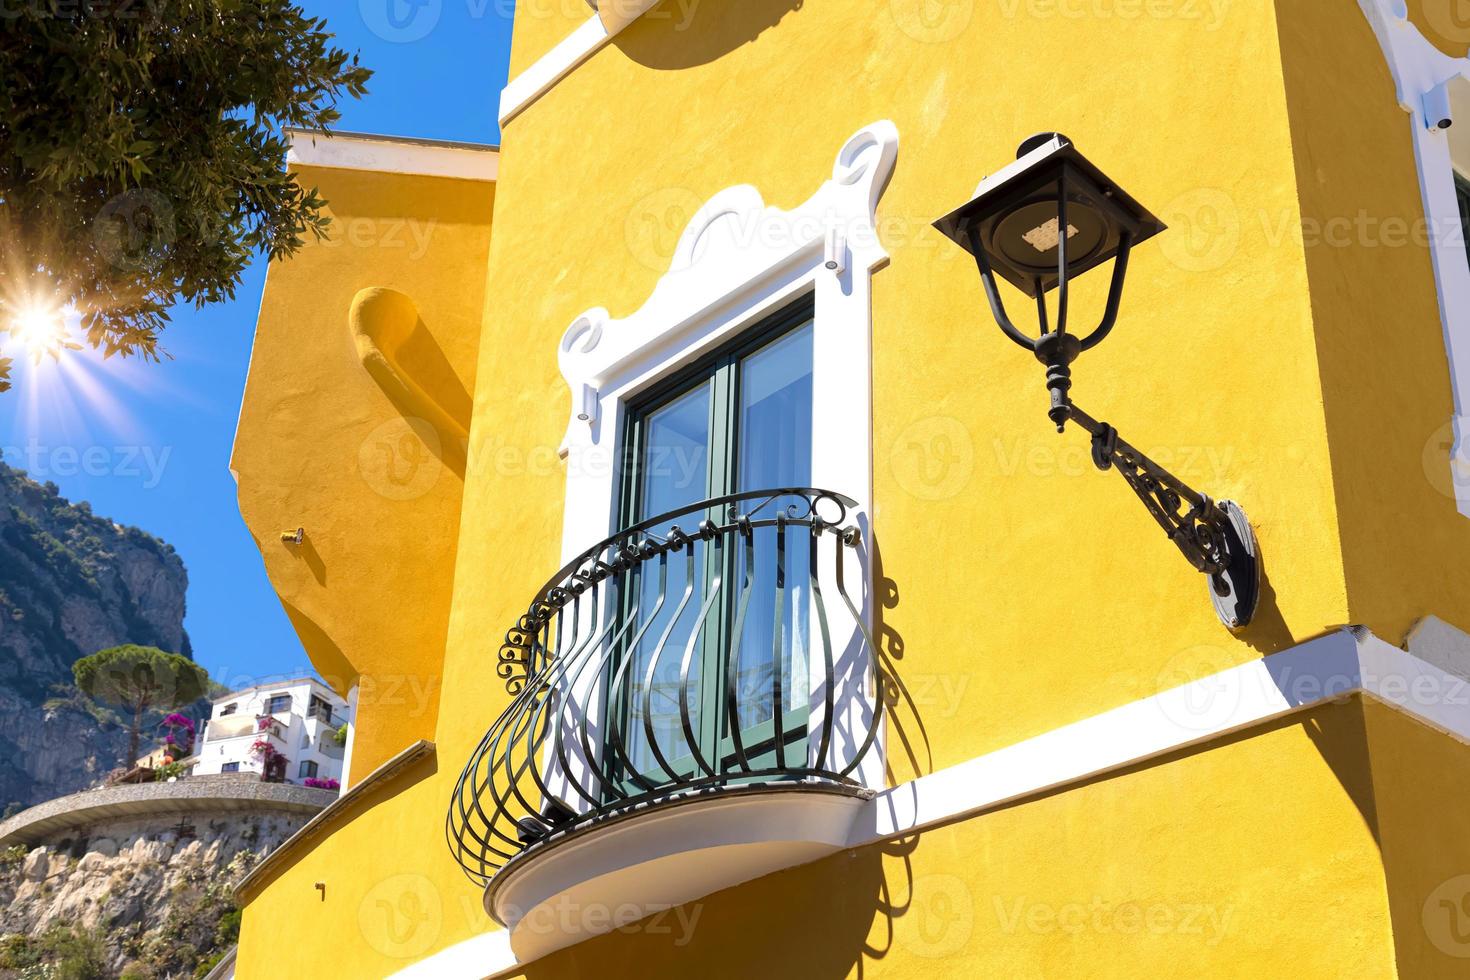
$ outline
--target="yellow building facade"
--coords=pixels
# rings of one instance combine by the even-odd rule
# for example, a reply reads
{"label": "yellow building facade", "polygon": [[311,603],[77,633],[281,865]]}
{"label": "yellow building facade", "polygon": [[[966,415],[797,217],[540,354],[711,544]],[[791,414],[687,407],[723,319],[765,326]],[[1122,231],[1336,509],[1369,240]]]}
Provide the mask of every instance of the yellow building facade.
{"label": "yellow building facade", "polygon": [[[696,3],[520,4],[499,149],[357,136],[294,134],[292,167],[331,204],[333,237],[270,269],[233,462],[244,517],[314,665],[355,706],[345,795],[243,882],[239,977],[272,976],[285,946],[302,975],[402,977],[1463,976],[1470,965],[1470,681],[1470,270],[1460,223],[1470,175],[1470,32],[1438,3],[1161,0],[1135,3],[754,0]],[[1130,252],[1116,329],[1072,365],[1072,397],[1184,486],[1243,507],[1260,559],[1259,594],[1246,626],[1222,624],[1210,588],[1122,479],[1100,469],[1076,415],[1061,435],[1047,417],[1046,368],[997,330],[974,260],[933,223],[1007,175],[1023,139],[1057,131],[1167,227]],[[1103,316],[1111,261],[1068,290],[1075,323]],[[1023,239],[1055,262],[1063,225],[1052,208]],[[1023,330],[1037,313],[1019,289],[1000,295]],[[1089,232],[1078,209],[1064,227],[1081,252]]]}

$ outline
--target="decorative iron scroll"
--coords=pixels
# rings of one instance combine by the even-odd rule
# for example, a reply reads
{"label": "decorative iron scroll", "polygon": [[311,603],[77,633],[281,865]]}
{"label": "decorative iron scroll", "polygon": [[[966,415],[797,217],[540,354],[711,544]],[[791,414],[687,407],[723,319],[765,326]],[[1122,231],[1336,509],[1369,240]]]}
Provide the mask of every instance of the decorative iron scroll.
{"label": "decorative iron scroll", "polygon": [[1095,466],[1104,471],[1115,467],[1161,527],[1195,569],[1209,575],[1219,574],[1227,568],[1222,532],[1231,519],[1211,498],[1195,491],[1145,455],[1120,438],[1115,427],[1096,421],[1073,404],[1069,404],[1069,419],[1078,423],[1092,435],[1092,453]]}
{"label": "decorative iron scroll", "polygon": [[454,790],[445,827],[451,851],[472,880],[483,884],[519,852],[555,833],[629,807],[701,789],[803,780],[860,785],[855,774],[876,743],[884,703],[883,679],[864,609],[868,573],[852,500],[834,492],[809,488],[779,488],[713,498],[633,525],[581,553],[552,577],[505,636],[495,666],[513,700],[473,752]]}

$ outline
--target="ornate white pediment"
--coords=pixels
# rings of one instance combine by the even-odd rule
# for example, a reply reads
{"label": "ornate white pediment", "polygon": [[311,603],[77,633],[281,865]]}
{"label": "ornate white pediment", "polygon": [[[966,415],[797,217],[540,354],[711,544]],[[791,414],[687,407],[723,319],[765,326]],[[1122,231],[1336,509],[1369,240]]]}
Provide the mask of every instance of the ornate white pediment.
{"label": "ornate white pediment", "polygon": [[571,416],[561,452],[564,457],[575,446],[598,442],[602,397],[613,386],[621,387],[675,359],[686,360],[707,348],[727,324],[726,311],[735,313],[765,292],[788,284],[794,272],[815,267],[841,287],[857,269],[864,279],[887,259],[876,229],[876,207],[897,162],[898,132],[891,122],[881,121],[864,128],[847,141],[837,155],[831,177],[801,206],[789,212],[766,205],[759,190],[747,185],[731,187],[715,195],[694,215],[680,237],[670,267],[639,311],[615,321],[605,308],[595,308],[577,317],[562,336],[558,363],[571,392]]}

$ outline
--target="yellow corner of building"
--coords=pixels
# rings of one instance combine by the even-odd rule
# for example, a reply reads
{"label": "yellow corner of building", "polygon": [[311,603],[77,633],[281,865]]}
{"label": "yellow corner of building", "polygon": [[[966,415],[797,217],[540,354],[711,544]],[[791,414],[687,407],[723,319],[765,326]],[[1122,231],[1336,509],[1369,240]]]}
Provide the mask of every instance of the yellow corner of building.
{"label": "yellow corner of building", "polygon": [[[347,135],[292,133],[291,168],[300,185],[327,201],[327,235],[269,269],[232,462],[242,514],[265,558],[267,572],[319,673],[356,704],[349,781],[359,779],[416,738],[434,736],[480,330],[498,158],[496,149]],[[300,543],[282,536],[300,528]]]}

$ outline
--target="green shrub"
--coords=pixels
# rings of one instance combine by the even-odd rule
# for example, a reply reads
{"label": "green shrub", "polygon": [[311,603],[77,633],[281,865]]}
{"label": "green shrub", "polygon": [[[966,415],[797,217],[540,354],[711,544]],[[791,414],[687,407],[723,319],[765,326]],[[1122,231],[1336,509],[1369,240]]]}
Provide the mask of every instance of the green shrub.
{"label": "green shrub", "polygon": [[228,950],[220,950],[200,960],[194,970],[193,977],[197,980],[202,980],[224,957]]}
{"label": "green shrub", "polygon": [[26,935],[16,933],[0,936],[0,969],[20,970],[33,966],[40,962],[41,951]]}
{"label": "green shrub", "polygon": [[40,960],[50,967],[46,975],[57,980],[106,980],[108,975],[106,946],[100,932],[83,930],[57,924],[50,927],[36,942],[40,949]]}
{"label": "green shrub", "polygon": [[216,944],[227,947],[233,945],[237,942],[241,925],[242,913],[239,909],[234,909],[221,915],[216,932]]}

